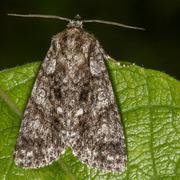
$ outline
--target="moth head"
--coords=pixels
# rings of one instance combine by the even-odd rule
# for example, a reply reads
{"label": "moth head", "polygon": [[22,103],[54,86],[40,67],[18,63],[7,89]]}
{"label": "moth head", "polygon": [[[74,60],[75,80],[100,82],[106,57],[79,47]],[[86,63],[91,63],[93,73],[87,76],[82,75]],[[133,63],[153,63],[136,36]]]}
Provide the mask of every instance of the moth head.
{"label": "moth head", "polygon": [[74,18],[74,20],[70,20],[67,26],[67,27],[71,28],[75,28],[73,27],[78,28],[83,28],[83,23],[81,19],[81,17],[78,13]]}
{"label": "moth head", "polygon": [[67,26],[69,28],[83,28],[83,22],[78,20],[73,20],[69,21],[69,22]]}

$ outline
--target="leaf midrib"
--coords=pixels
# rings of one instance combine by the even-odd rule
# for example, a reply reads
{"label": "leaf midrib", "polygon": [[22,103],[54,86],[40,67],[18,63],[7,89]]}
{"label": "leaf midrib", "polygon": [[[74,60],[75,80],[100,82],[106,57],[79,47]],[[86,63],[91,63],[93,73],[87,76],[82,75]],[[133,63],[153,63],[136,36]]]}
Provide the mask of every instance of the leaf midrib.
{"label": "leaf midrib", "polygon": [[6,92],[3,90],[2,89],[0,86],[0,96],[9,106],[18,116],[20,118],[24,117],[23,116],[23,114],[11,100],[8,96]]}

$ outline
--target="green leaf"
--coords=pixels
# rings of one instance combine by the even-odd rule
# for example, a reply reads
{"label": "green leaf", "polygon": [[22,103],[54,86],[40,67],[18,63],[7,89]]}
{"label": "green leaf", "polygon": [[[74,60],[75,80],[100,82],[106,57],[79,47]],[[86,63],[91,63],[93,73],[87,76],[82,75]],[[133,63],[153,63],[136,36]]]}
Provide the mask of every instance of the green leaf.
{"label": "green leaf", "polygon": [[120,174],[107,173],[94,169],[89,168],[81,163],[81,161],[73,155],[69,147],[59,160],[48,166],[37,169],[24,169],[16,166],[13,161],[13,153],[17,139],[18,133],[24,110],[40,66],[41,62],[29,64],[0,72],[0,160],[0,179],[16,180],[17,179],[35,179],[44,180],[54,179],[73,180],[77,179],[81,180],[90,179],[97,180],[102,179],[111,180],[115,179],[134,180],[164,179],[169,180],[176,179],[180,179],[180,82],[165,74],[157,71],[145,69],[135,65],[128,68],[118,66],[112,62],[108,61],[107,65],[114,90],[117,102],[124,127],[125,132],[128,156],[128,160],[125,171]]}

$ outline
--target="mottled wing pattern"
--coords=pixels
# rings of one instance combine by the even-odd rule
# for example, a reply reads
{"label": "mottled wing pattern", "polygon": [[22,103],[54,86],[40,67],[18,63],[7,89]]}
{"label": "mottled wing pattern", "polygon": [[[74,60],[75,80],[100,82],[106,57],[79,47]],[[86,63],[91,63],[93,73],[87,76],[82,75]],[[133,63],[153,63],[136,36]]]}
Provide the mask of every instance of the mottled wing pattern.
{"label": "mottled wing pattern", "polygon": [[96,38],[85,31],[81,32],[81,30],[74,29],[68,31],[74,38],[69,38],[68,44],[72,44],[71,39],[75,40],[74,44],[81,44],[77,48],[75,45],[73,51],[68,51],[73,55],[72,58],[73,65],[68,67],[70,75],[71,73],[73,77],[69,77],[69,93],[68,97],[70,97],[69,104],[69,117],[67,118],[70,122],[68,127],[69,129],[69,146],[71,146],[75,155],[81,159],[83,163],[87,164],[88,166],[111,172],[121,172],[124,170],[127,158],[125,140],[123,129],[114,96],[112,87],[104,61],[104,57],[107,57]]}
{"label": "mottled wing pattern", "polygon": [[126,163],[126,149],[124,133],[113,92],[112,87],[104,61],[105,57],[108,57],[100,46],[95,37],[87,32],[82,28],[73,27],[65,29],[65,31],[54,36],[52,41],[51,46],[43,63],[32,91],[23,119],[20,130],[14,155],[14,160],[16,165],[28,168],[37,168],[51,163],[59,158],[67,146],[71,146],[74,153],[81,161],[89,166],[112,172],[119,172],[123,171]]}
{"label": "mottled wing pattern", "polygon": [[[59,65],[57,61],[58,53],[60,50],[60,46],[53,40],[50,48],[40,70],[35,83],[29,100],[27,105],[21,125],[16,146],[14,154],[14,161],[16,165],[26,168],[37,168],[51,163],[59,158],[61,154],[65,151],[67,138],[66,129],[65,118],[66,114],[61,115],[63,101],[62,101],[64,94],[61,93],[61,88],[63,85],[63,81],[64,73],[63,66]],[[58,35],[61,36],[61,34]]]}

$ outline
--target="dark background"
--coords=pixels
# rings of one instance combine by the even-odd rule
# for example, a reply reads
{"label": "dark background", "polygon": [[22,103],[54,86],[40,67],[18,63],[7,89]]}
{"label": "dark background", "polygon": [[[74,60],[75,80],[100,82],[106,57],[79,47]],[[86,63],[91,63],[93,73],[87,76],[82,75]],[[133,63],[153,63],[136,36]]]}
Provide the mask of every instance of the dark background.
{"label": "dark background", "polygon": [[139,65],[149,69],[153,69],[162,71],[180,80],[180,6],[180,0],[109,0],[53,0],[0,0],[0,40],[1,44],[0,51],[0,70],[13,67],[27,63],[43,60],[50,45],[51,37],[66,28],[67,22],[50,19],[13,17],[7,16],[7,13],[32,14],[37,14],[56,15],[69,18],[73,18],[77,13],[81,15],[83,19],[99,19],[118,22],[134,26],[144,27],[146,30],[142,31],[127,29],[114,26],[90,23],[86,25],[86,29],[97,37],[107,53],[115,59],[122,61],[134,62]]}

